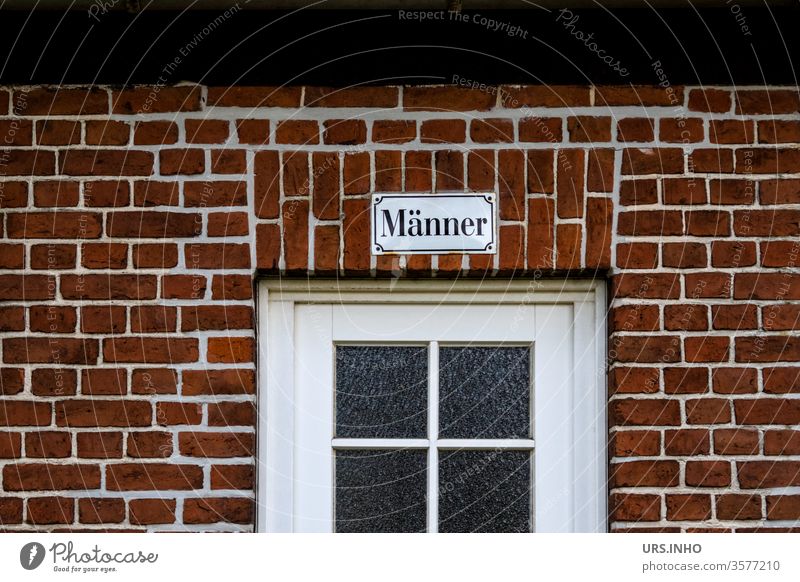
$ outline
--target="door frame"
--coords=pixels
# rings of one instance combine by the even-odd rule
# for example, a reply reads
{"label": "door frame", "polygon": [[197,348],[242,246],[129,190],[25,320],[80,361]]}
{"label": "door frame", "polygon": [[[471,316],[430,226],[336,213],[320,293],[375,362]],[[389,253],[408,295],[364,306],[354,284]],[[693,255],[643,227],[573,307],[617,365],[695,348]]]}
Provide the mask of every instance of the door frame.
{"label": "door frame", "polygon": [[607,450],[608,436],[606,417],[607,400],[606,363],[606,286],[604,280],[590,279],[439,280],[435,279],[308,279],[262,278],[257,281],[257,332],[258,358],[256,480],[256,531],[291,531],[292,517],[280,511],[279,506],[292,496],[293,477],[294,395],[283,392],[282,386],[294,386],[294,308],[296,304],[332,303],[413,304],[497,304],[524,305],[547,304],[569,305],[591,304],[594,309],[593,327],[576,326],[573,336],[573,348],[578,355],[580,349],[590,370],[580,370],[581,382],[594,394],[593,398],[583,400],[582,418],[595,418],[592,428],[591,451],[586,451],[592,460],[583,470],[586,477],[581,483],[588,497],[577,510],[586,531],[607,532]]}

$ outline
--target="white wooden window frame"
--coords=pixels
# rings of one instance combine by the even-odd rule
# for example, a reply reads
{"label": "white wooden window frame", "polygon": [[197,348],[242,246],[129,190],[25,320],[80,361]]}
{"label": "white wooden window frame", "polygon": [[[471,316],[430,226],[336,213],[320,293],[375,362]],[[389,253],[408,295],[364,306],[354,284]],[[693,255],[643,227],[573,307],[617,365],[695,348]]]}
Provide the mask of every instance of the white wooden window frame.
{"label": "white wooden window frame", "polygon": [[[257,531],[280,532],[302,531],[304,527],[295,515],[296,457],[299,446],[295,423],[296,409],[294,352],[296,319],[307,305],[454,305],[568,306],[570,310],[559,309],[558,314],[571,313],[570,320],[537,327],[535,341],[545,346],[572,336],[571,368],[558,378],[534,378],[534,438],[515,445],[533,449],[534,531],[561,532],[605,532],[607,527],[607,468],[605,283],[591,280],[491,280],[487,281],[385,280],[321,280],[261,279],[258,286],[258,368]],[[571,417],[571,422],[536,413],[537,385],[552,385],[555,380],[569,388],[546,394],[547,400],[560,399],[555,405]],[[538,437],[558,431],[564,445],[546,447],[543,443],[555,440]],[[557,478],[541,479],[543,466],[556,467]],[[435,444],[423,438],[419,443],[405,443],[427,448],[435,457]],[[429,504],[429,523],[435,520],[435,501]],[[332,406],[332,394],[317,404],[323,407]],[[429,416],[438,413],[431,393]],[[334,439],[337,448],[351,445],[343,439]],[[360,447],[371,443],[358,438]],[[317,470],[332,471],[330,465]]]}

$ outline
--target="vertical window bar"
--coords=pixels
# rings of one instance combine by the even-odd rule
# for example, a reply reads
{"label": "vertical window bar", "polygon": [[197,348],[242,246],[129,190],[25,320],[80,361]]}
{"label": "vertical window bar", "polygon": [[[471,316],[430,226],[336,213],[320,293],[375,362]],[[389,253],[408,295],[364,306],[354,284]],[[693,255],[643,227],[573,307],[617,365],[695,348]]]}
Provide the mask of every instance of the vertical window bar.
{"label": "vertical window bar", "polygon": [[428,533],[438,533],[438,473],[438,448],[437,444],[439,428],[439,346],[437,341],[429,343],[429,375],[428,414],[428,438],[429,442],[428,457],[428,502],[427,506],[428,516]]}

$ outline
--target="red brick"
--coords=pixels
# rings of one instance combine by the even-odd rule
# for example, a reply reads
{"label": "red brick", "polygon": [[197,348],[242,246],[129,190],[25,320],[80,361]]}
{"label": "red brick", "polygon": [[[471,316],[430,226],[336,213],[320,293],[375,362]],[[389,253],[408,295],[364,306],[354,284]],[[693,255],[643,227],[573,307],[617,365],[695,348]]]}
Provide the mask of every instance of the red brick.
{"label": "red brick", "polygon": [[178,139],[178,128],[177,124],[171,121],[143,121],[135,123],[133,130],[134,134],[133,139],[133,143],[137,145],[167,145],[177,143]]}
{"label": "red brick", "polygon": [[585,158],[583,150],[566,150],[558,153],[557,172],[557,206],[559,218],[579,218],[583,216],[584,191],[586,187],[584,180],[585,172]]}
{"label": "red brick", "polygon": [[701,521],[711,519],[711,499],[710,495],[689,494],[666,495],[667,519],[681,521]]}
{"label": "red brick", "polygon": [[243,300],[251,299],[253,295],[253,279],[248,275],[214,275],[212,282],[212,299]]}
{"label": "red brick", "polygon": [[202,225],[201,216],[195,213],[162,212],[157,211],[118,211],[109,213],[107,218],[108,236],[120,238],[174,238],[193,237],[200,234]]}
{"label": "red brick", "polygon": [[753,266],[756,261],[756,246],[754,242],[740,241],[716,241],[712,242],[711,263],[713,267],[731,267],[736,268],[740,267]]}
{"label": "red brick", "polygon": [[53,238],[78,239],[99,238],[102,232],[102,218],[100,214],[81,212],[56,211],[58,212],[34,212],[9,214],[7,221],[7,238],[44,239]]}
{"label": "red brick", "polygon": [[167,432],[155,431],[143,431],[129,433],[127,444],[127,452],[128,456],[136,458],[163,458],[171,456],[173,451],[172,438],[172,434]]}
{"label": "red brick", "polygon": [[[527,189],[529,193],[541,193],[552,194],[554,191],[554,152],[550,150],[528,150],[527,155]],[[559,164],[563,163],[559,158]]]}
{"label": "red brick", "polygon": [[82,399],[61,401],[56,404],[56,422],[57,426],[80,427],[113,426],[125,427],[138,426],[149,426],[152,420],[152,407],[149,402],[134,400],[117,400]]}
{"label": "red brick", "polygon": [[244,212],[233,213],[221,212],[219,213],[212,213],[208,214],[207,231],[208,236],[217,237],[243,236],[249,233],[248,219],[249,219],[248,213]]}
{"label": "red brick", "polygon": [[557,143],[561,142],[563,138],[562,131],[563,119],[556,117],[552,118],[529,117],[518,120],[519,142],[524,142],[545,143],[543,142]]}
{"label": "red brick", "polygon": [[363,273],[368,271],[370,266],[370,254],[368,250],[370,242],[369,219],[369,205],[367,200],[345,200],[343,204],[344,210],[343,236],[344,242],[343,263],[345,271]]}
{"label": "red brick", "polygon": [[76,115],[105,114],[109,113],[109,96],[107,90],[98,87],[86,88],[38,87],[36,88],[14,91],[12,106],[16,109],[23,110],[26,115]]}
{"label": "red brick", "polygon": [[340,164],[338,154],[334,153],[313,153],[313,169],[314,175],[313,208],[314,216],[320,219],[340,219],[339,203],[341,190],[339,179],[339,172]]}
{"label": "red brick", "polygon": [[710,449],[710,432],[705,429],[678,429],[676,430],[667,430],[664,437],[665,445],[664,449],[666,454],[672,456],[690,456],[705,455],[709,453]]}
{"label": "red brick", "polygon": [[156,407],[156,413],[157,423],[161,426],[188,425],[199,425],[202,421],[202,404],[196,403],[170,402],[159,402]]}
{"label": "red brick", "polygon": [[467,88],[455,86],[427,87],[423,86],[410,86],[404,88],[403,103],[405,110],[410,111],[486,111],[494,105],[497,97],[495,92]]}
{"label": "red brick", "polygon": [[509,119],[473,119],[470,124],[470,136],[473,142],[478,143],[491,143],[510,142],[514,141],[514,122]]}
{"label": "red brick", "polygon": [[677,211],[631,211],[621,212],[618,217],[618,224],[617,229],[619,234],[635,236],[666,236],[683,234],[683,224],[681,212]]}
{"label": "red brick", "polygon": [[759,436],[757,431],[738,428],[736,429],[718,429],[714,431],[714,450],[715,454],[728,455],[751,455],[758,454],[759,450]]}
{"label": "red brick", "polygon": [[27,502],[27,522],[34,525],[71,524],[74,520],[74,500],[70,498],[49,496],[47,497],[41,497],[29,498]]}
{"label": "red brick", "polygon": [[628,273],[616,276],[612,278],[613,292],[612,296],[621,298],[626,297],[632,297],[640,299],[650,299],[654,298],[669,299],[677,299],[680,291],[680,281],[677,275],[669,273],[641,274]]}
{"label": "red brick", "polygon": [[309,120],[285,120],[277,123],[275,134],[276,143],[281,144],[294,144],[301,145],[318,144],[320,140],[318,121]]}
{"label": "red brick", "polygon": [[689,92],[689,100],[688,102],[689,110],[702,112],[725,113],[730,111],[732,104],[731,94],[729,91],[717,89],[694,89]]}
{"label": "red brick", "polygon": [[625,457],[648,456],[658,456],[660,449],[660,431],[640,431],[618,431],[612,436],[613,444],[614,456]]}
{"label": "red brick", "polygon": [[208,405],[208,426],[255,426],[256,416],[256,410],[254,405],[249,402],[221,402]]}
{"label": "red brick", "polygon": [[643,460],[641,461],[631,461],[612,465],[611,469],[612,473],[611,478],[612,486],[617,487],[672,487],[678,485],[679,477],[679,465],[677,461],[657,460],[659,461]]}
{"label": "red brick", "polygon": [[621,182],[619,196],[621,205],[626,206],[631,206],[651,204],[658,202],[657,184],[657,180],[626,180]]}
{"label": "red brick", "polygon": [[780,462],[773,460],[766,461],[749,461],[737,462],[737,470],[740,487],[744,489],[786,487],[796,486],[800,485],[800,461],[786,461]]}
{"label": "red brick", "polygon": [[127,372],[123,369],[101,368],[95,369],[85,369],[81,371],[81,394],[86,395],[123,395],[127,393]]}
{"label": "red brick", "polygon": [[617,121],[617,140],[631,142],[649,142],[654,140],[654,124],[652,119],[646,118],[622,118]]}
{"label": "red brick", "polygon": [[365,121],[361,119],[338,119],[333,120],[326,120],[323,125],[324,129],[323,136],[325,144],[350,145],[363,144],[366,142],[367,130]]}
{"label": "red brick", "polygon": [[154,206],[177,206],[179,203],[179,182],[162,182],[148,181],[146,182],[136,182],[134,186],[134,205],[139,206],[151,207]]}
{"label": "red brick", "polygon": [[795,113],[800,112],[800,95],[796,89],[782,89],[780,90],[751,90],[737,91],[735,95],[736,99],[736,113],[741,115]]}
{"label": "red brick", "polygon": [[151,275],[98,275],[62,275],[61,280],[61,292],[63,297],[67,299],[96,300],[107,300],[126,299],[131,300],[154,299],[156,295],[156,277]]}
{"label": "red brick", "polygon": [[604,104],[610,106],[676,106],[683,103],[684,89],[679,86],[672,86],[665,88],[652,85],[637,86],[629,85],[622,85],[618,86],[611,86],[595,87],[597,104]]}
{"label": "red brick", "polygon": [[731,472],[730,463],[723,461],[687,461],[685,469],[685,481],[687,486],[694,487],[728,487],[731,483]]}
{"label": "red brick", "polygon": [[308,107],[364,107],[385,109],[396,107],[399,102],[399,91],[397,87],[357,86],[344,88],[338,87],[316,87],[305,87],[304,105]]}
{"label": "red brick", "polygon": [[680,424],[680,409],[678,400],[654,399],[630,399],[615,400],[611,403],[613,423],[619,426],[672,426]]}
{"label": "red brick", "polygon": [[245,174],[247,170],[246,152],[243,150],[237,150],[226,149],[222,150],[211,150],[211,172],[215,174]]}
{"label": "red brick", "polygon": [[249,108],[264,107],[297,107],[301,105],[301,98],[302,88],[298,86],[283,86],[279,87],[263,86],[254,87],[238,86],[214,87],[208,87],[207,105],[211,106],[230,107],[245,107]]}
{"label": "red brick", "polygon": [[587,190],[594,192],[612,192],[614,188],[614,178],[615,152],[611,149],[594,149],[587,152],[588,163],[587,174]]}
{"label": "red brick", "polygon": [[755,129],[753,120],[732,119],[730,120],[711,120],[709,128],[709,138],[712,143],[727,144],[744,144],[753,143],[754,139]]}
{"label": "red brick", "polygon": [[133,369],[131,388],[133,394],[173,394],[177,393],[177,371],[166,368],[146,368],[142,369]]}
{"label": "red brick", "polygon": [[128,245],[123,243],[90,243],[81,245],[81,265],[88,269],[124,269],[127,265],[127,261]]}
{"label": "red brick", "polygon": [[524,220],[525,212],[525,160],[523,152],[516,150],[500,150],[498,154],[498,175],[500,216],[501,220],[512,220],[517,221]]}
{"label": "red brick", "polygon": [[176,244],[164,242],[165,243],[147,244],[138,244],[133,246],[133,266],[137,269],[147,269],[151,268],[164,269],[175,267],[178,261],[178,248]]}
{"label": "red brick", "polygon": [[224,370],[184,370],[183,375],[183,389],[182,394],[186,396],[211,395],[255,394],[255,376],[253,370],[247,369],[226,369]]}
{"label": "red brick", "polygon": [[654,269],[659,265],[658,252],[659,246],[655,243],[619,243],[616,248],[617,258],[617,266],[623,269]]}
{"label": "red brick", "polygon": [[77,314],[74,307],[67,307],[50,304],[51,305],[43,305],[31,306],[29,310],[30,324],[31,331],[47,333],[70,333],[75,330],[77,319]]}
{"label": "red brick", "polygon": [[664,267],[668,267],[684,269],[691,268],[704,268],[708,266],[708,258],[705,244],[689,242],[683,242],[681,243],[664,243],[662,247],[662,263]]}
{"label": "red brick", "polygon": [[197,524],[222,522],[248,524],[252,523],[254,510],[252,499],[238,497],[236,498],[189,499],[184,502],[184,523]]}
{"label": "red brick", "polygon": [[121,121],[101,120],[88,120],[85,122],[86,132],[86,143],[92,145],[128,145],[130,137],[130,126],[126,123]]}
{"label": "red brick", "polygon": [[193,175],[203,173],[205,168],[205,158],[204,151],[200,149],[163,149],[159,151],[160,175]]}
{"label": "red brick", "polygon": [[651,494],[622,494],[616,493],[612,495],[611,504],[611,511],[612,519],[619,521],[637,521],[635,522],[659,521],[661,505],[659,496]]}
{"label": "red brick", "polygon": [[252,465],[246,465],[236,464],[234,465],[213,465],[211,469],[211,488],[215,490],[228,489],[253,490],[255,482],[254,471]]}
{"label": "red brick", "polygon": [[258,224],[256,227],[256,238],[257,260],[256,265],[258,269],[263,269],[269,271],[276,271],[278,267],[281,249],[280,227],[276,224]]}
{"label": "red brick", "polygon": [[[405,185],[405,191],[410,192],[430,192],[432,189],[432,156],[430,151],[410,151],[404,153]],[[486,169],[485,164],[482,174],[491,171],[491,186],[479,188],[471,184],[473,169],[469,167],[470,188],[480,190],[493,190],[494,184],[494,172],[493,163],[489,162],[491,166],[491,170]],[[493,162],[494,157],[493,152],[488,152]],[[469,153],[469,159],[472,160],[474,152]]]}
{"label": "red brick", "polygon": [[774,424],[791,425],[800,423],[800,400],[771,398],[762,398],[753,400],[738,400],[734,402],[734,406],[736,414],[736,419],[739,424],[750,425],[754,424],[759,425]]}
{"label": "red brick", "polygon": [[708,392],[709,383],[708,376],[708,369],[700,367],[689,367],[685,368],[671,367],[664,369],[664,389],[667,394],[703,393]]}
{"label": "red brick", "polygon": [[77,434],[77,444],[78,456],[82,458],[106,459],[121,458],[123,453],[123,434],[120,432],[83,432]]}
{"label": "red brick", "polygon": [[622,175],[670,174],[681,174],[684,170],[683,150],[677,148],[645,149],[625,148],[622,153]]}
{"label": "red brick", "polygon": [[755,199],[755,182],[744,179],[721,179],[710,181],[711,204],[722,204],[749,205],[753,203]]}
{"label": "red brick", "polygon": [[786,267],[792,268],[797,266],[800,253],[800,243],[796,241],[771,241],[761,242],[761,262],[762,266],[771,268]]}
{"label": "red brick", "polygon": [[556,268],[566,270],[578,270],[581,266],[581,241],[582,237],[581,226],[577,224],[562,224],[557,226],[556,241],[557,241]]}
{"label": "red brick", "polygon": [[1,151],[4,162],[4,176],[46,176],[56,174],[55,159],[54,152],[43,150],[20,150],[6,149]]}
{"label": "red brick", "polygon": [[756,393],[758,386],[757,371],[751,368],[715,368],[712,373],[713,392],[720,394],[735,394]]}
{"label": "red brick", "polygon": [[254,451],[254,433],[217,432],[215,433],[185,432],[179,434],[179,447],[182,455],[192,457],[251,457]]}
{"label": "red brick", "polygon": [[77,393],[77,375],[76,370],[65,368],[38,368],[31,371],[31,392],[37,396],[60,396],[73,395]]}
{"label": "red brick", "polygon": [[794,336],[759,336],[755,337],[740,337],[735,339],[736,362],[761,362],[800,361],[800,337]]}
{"label": "red brick", "polygon": [[[253,329],[253,311],[250,306],[240,305],[215,306],[209,305],[201,305],[199,306],[186,306],[181,308],[181,331],[212,330],[239,329]],[[170,321],[174,323],[174,318]]]}
{"label": "red brick", "polygon": [[501,86],[500,91],[500,102],[503,107],[510,108],[535,107],[570,107],[589,106],[591,102],[590,87],[586,85],[570,86],[546,85],[526,85],[522,86]]}
{"label": "red brick", "polygon": [[686,400],[686,416],[688,424],[724,424],[730,422],[731,416],[729,400],[718,398],[702,398]]}
{"label": "red brick", "polygon": [[783,120],[772,119],[758,122],[758,136],[759,142],[766,143],[795,143],[800,142],[800,122],[793,120]]}
{"label": "red brick", "polygon": [[246,337],[213,337],[208,339],[208,346],[207,361],[210,363],[247,363],[253,361],[254,353],[254,343],[252,338]]}
{"label": "red brick", "polygon": [[606,142],[611,140],[611,117],[578,116],[576,117],[568,117],[567,122],[567,127],[571,142]]}
{"label": "red brick", "polygon": [[117,337],[103,340],[103,347],[104,361],[123,363],[133,362],[152,363],[168,363],[173,364],[178,363],[195,362],[198,358],[198,340],[194,338],[158,338],[141,336],[143,337]]}
{"label": "red brick", "polygon": [[81,123],[78,121],[56,120],[49,119],[37,121],[37,143],[40,145],[66,145],[79,144],[81,141]]}
{"label": "red brick", "polygon": [[249,269],[251,264],[250,251],[250,245],[246,243],[239,244],[235,243],[209,243],[205,244],[193,243],[184,246],[186,268],[192,269],[218,269],[222,270],[235,269]]}
{"label": "red brick", "polygon": [[69,457],[71,453],[71,437],[70,433],[63,431],[44,431],[40,432],[30,432],[25,435],[25,440],[26,456],[29,458],[64,458]]}
{"label": "red brick", "polygon": [[712,236],[716,237],[729,236],[731,228],[730,223],[730,215],[728,212],[696,210],[694,211],[687,211],[685,214],[686,234],[697,236]]}
{"label": "red brick", "polygon": [[616,332],[625,331],[657,331],[660,327],[660,320],[659,307],[656,305],[648,305],[636,304],[634,305],[625,305],[613,308],[610,315],[611,330]]}
{"label": "red brick", "polygon": [[[0,432],[0,459],[16,459],[21,457],[21,434],[12,432]],[[2,523],[2,519],[0,519],[0,523]]]}
{"label": "red brick", "polygon": [[176,515],[176,499],[135,499],[129,501],[130,521],[132,525],[145,525],[168,524],[174,523]]}
{"label": "red brick", "polygon": [[729,337],[703,336],[689,337],[684,339],[685,360],[688,362],[718,362],[727,361],[729,357],[730,345]]}
{"label": "red brick", "polygon": [[110,305],[90,305],[81,307],[81,331],[84,333],[117,333],[124,332],[126,325],[126,310],[124,306]]}
{"label": "red brick", "polygon": [[716,511],[718,519],[727,520],[750,520],[762,518],[761,505],[761,500],[760,496],[743,494],[723,494],[716,497]]}
{"label": "red brick", "polygon": [[227,140],[229,133],[229,121],[205,118],[203,119],[188,119],[185,121],[186,139],[187,143],[200,144],[216,144],[223,143]]}
{"label": "red brick", "polygon": [[131,150],[89,150],[69,149],[63,151],[59,159],[61,173],[74,176],[90,175],[95,176],[148,176],[153,173],[154,159],[152,152]]}
{"label": "red brick", "polygon": [[381,143],[390,144],[394,144],[405,143],[416,138],[416,121],[410,120],[377,120],[373,122],[372,131],[372,142],[377,144]]}
{"label": "red brick", "polygon": [[122,523],[125,518],[125,502],[123,499],[111,498],[83,498],[78,501],[79,522],[85,524]]}
{"label": "red brick", "polygon": [[8,363],[43,363],[91,365],[97,363],[98,351],[97,340],[89,339],[59,338],[58,342],[53,342],[48,338],[28,337],[26,338],[4,338],[3,343],[3,362]]}
{"label": "red brick", "polygon": [[79,182],[63,181],[38,181],[33,183],[34,205],[38,207],[66,207],[77,206],[79,199]]}
{"label": "red brick", "polygon": [[185,464],[136,463],[126,463],[122,464],[111,464],[106,467],[106,482],[108,491],[140,491],[151,490],[158,491],[199,489],[203,487],[203,472],[200,466]]}
{"label": "red brick", "polygon": [[201,90],[199,86],[187,86],[159,87],[158,92],[148,86],[125,89],[118,91],[112,91],[112,107],[113,113],[121,114],[199,111],[201,107]]}
{"label": "red brick", "polygon": [[235,181],[204,181],[202,182],[184,182],[184,206],[189,207],[216,207],[245,206],[247,202],[247,182]]}
{"label": "red brick", "polygon": [[100,471],[98,466],[85,464],[72,464],[68,465],[39,463],[25,463],[21,464],[8,464],[3,469],[3,481],[5,491],[69,490],[87,490],[100,488]]}
{"label": "red brick", "polygon": [[528,269],[552,269],[554,265],[553,257],[555,245],[554,236],[554,201],[550,199],[530,199],[528,203],[528,235],[527,239],[528,245],[527,251],[528,263]]}

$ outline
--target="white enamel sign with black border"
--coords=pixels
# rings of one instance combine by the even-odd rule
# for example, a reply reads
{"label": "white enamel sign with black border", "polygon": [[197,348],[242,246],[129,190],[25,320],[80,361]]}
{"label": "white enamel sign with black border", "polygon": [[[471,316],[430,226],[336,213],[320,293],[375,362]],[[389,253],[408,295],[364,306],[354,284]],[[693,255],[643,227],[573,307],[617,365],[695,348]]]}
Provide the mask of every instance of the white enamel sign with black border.
{"label": "white enamel sign with black border", "polygon": [[372,255],[398,254],[495,254],[497,250],[497,198],[494,193],[442,194],[415,195],[378,193],[372,196],[371,213],[371,251]]}

